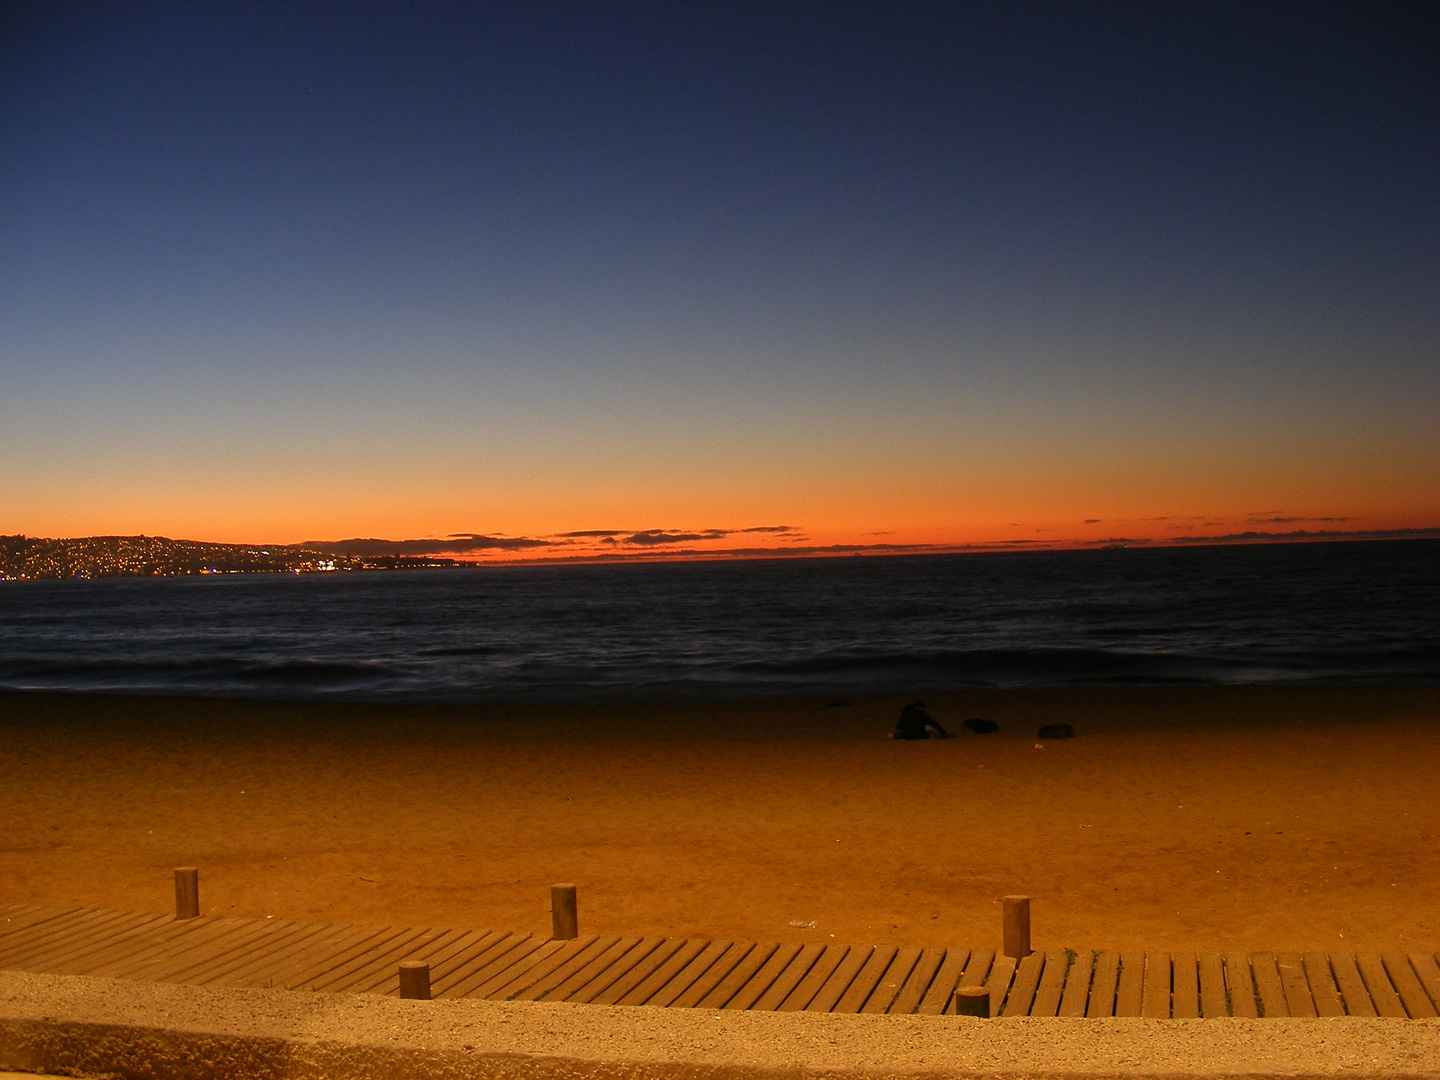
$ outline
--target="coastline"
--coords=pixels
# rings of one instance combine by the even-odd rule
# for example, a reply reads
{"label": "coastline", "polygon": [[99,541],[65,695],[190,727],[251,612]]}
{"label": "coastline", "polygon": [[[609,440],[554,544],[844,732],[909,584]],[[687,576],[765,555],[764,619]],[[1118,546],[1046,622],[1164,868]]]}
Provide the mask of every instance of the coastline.
{"label": "coastline", "polygon": [[[1440,946],[1440,869],[1430,856],[1440,815],[1440,688],[1208,686],[977,691],[926,696],[931,712],[950,729],[972,714],[999,721],[998,735],[906,744],[885,738],[902,698],[855,698],[840,708],[823,699],[591,706],[368,705],[0,693],[0,768],[9,806],[0,853],[0,901],[167,911],[174,865],[199,864],[207,912],[367,923],[546,930],[550,882],[576,881],[587,932],[924,945],[988,944],[998,937],[1001,895],[1031,894],[1037,948],[1420,949]],[[1035,747],[1037,727],[1070,721],[1079,737]]]}

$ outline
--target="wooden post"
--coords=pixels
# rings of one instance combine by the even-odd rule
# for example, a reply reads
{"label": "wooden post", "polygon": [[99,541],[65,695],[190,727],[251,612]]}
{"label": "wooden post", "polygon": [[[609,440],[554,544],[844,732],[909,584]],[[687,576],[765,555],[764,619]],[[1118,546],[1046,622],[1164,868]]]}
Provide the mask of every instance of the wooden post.
{"label": "wooden post", "polygon": [[1020,960],[1031,953],[1030,906],[1030,898],[1026,896],[1011,895],[1003,898],[1003,954]]}
{"label": "wooden post", "polygon": [[197,867],[181,867],[174,870],[175,887],[176,919],[187,919],[199,917],[198,872]]}
{"label": "wooden post", "polygon": [[552,937],[557,940],[569,940],[578,937],[578,925],[576,885],[569,883],[552,884],[551,891],[552,915]]}
{"label": "wooden post", "polygon": [[956,1015],[988,1018],[990,1014],[990,991],[988,987],[980,986],[959,987],[953,994]]}
{"label": "wooden post", "polygon": [[429,964],[424,962],[408,961],[398,964],[400,998],[407,999],[430,1000],[431,994]]}

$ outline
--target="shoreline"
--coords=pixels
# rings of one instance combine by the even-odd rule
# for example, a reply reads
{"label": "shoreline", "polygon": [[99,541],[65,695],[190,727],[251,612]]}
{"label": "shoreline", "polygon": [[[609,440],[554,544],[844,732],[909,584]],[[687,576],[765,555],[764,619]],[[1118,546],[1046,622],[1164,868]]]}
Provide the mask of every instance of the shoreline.
{"label": "shoreline", "polygon": [[[818,698],[604,705],[491,706],[358,704],[0,692],[0,775],[12,808],[0,838],[0,901],[166,911],[174,865],[200,865],[203,905],[209,913],[536,931],[548,929],[548,884],[565,879],[580,885],[582,926],[589,932],[929,946],[990,944],[998,937],[1001,895],[1031,894],[1036,948],[1301,949],[1436,948],[1440,941],[1440,869],[1429,856],[1440,828],[1440,687],[1223,686],[988,690],[925,696],[931,713],[953,731],[971,714],[999,721],[998,735],[901,744],[885,737],[905,697],[853,698],[842,708]],[[1070,721],[1079,737],[1035,748],[1039,725]]]}

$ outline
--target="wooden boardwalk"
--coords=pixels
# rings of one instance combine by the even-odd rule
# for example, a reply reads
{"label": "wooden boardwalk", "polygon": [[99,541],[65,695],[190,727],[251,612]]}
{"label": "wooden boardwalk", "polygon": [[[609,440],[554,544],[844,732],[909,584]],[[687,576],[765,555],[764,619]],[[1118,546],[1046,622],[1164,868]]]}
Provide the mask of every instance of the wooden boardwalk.
{"label": "wooden boardwalk", "polygon": [[1440,965],[1431,953],[1206,953],[1037,951],[1018,962],[991,949],[939,949],[714,941],[688,938],[586,936],[564,941],[523,933],[394,927],[374,928],[328,923],[208,916],[179,920],[168,914],[0,905],[0,970],[97,976],[223,987],[262,987],[398,995],[398,963],[428,962],[433,996],[772,1011],[938,1014],[945,1011],[957,986],[989,986],[992,1014],[1005,1016],[1268,1017],[1435,1017],[1440,1003]]}

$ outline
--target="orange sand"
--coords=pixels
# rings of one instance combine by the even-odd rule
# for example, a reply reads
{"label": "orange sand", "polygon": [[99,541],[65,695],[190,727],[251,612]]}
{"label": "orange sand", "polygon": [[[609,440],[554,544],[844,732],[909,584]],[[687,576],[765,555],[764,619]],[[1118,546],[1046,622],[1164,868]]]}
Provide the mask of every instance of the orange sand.
{"label": "orange sand", "polygon": [[[579,883],[582,931],[927,945],[996,943],[1003,893],[1032,894],[1036,947],[1325,949],[1440,948],[1440,689],[1209,688],[979,692],[929,697],[932,714],[951,727],[972,714],[1000,721],[1000,735],[918,743],[891,743],[885,735],[903,701],[885,697],[827,709],[825,700],[619,707],[388,707],[0,694],[0,902],[170,910],[172,867],[197,863],[207,913],[547,931],[550,882]],[[1069,720],[1080,737],[1036,747],[1037,726]]]}

